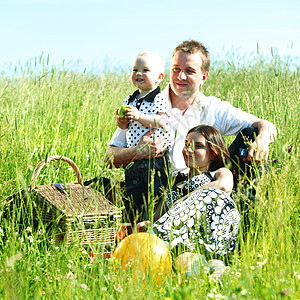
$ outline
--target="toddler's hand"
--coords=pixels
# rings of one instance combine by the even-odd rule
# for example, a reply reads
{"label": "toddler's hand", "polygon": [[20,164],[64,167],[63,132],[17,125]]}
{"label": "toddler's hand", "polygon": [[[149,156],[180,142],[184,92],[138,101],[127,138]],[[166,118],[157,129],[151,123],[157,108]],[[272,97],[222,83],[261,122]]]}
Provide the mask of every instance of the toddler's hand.
{"label": "toddler's hand", "polygon": [[127,129],[128,127],[128,125],[130,121],[130,119],[125,116],[125,117],[120,116],[119,113],[119,107],[116,111],[116,116],[117,126],[122,129]]}
{"label": "toddler's hand", "polygon": [[133,120],[138,121],[139,118],[141,113],[140,112],[136,107],[128,105],[125,113],[126,117]]}

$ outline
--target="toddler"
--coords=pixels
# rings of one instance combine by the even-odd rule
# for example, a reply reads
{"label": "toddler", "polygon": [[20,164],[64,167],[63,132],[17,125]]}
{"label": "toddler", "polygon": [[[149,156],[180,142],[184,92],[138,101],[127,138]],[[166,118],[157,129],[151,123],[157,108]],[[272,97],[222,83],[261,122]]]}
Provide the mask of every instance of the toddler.
{"label": "toddler", "polygon": [[[157,141],[163,138],[168,142],[170,140],[166,129],[167,123],[167,112],[170,108],[169,102],[160,93],[159,83],[163,80],[164,74],[165,62],[159,54],[154,52],[144,52],[137,55],[134,61],[132,70],[131,79],[132,83],[137,89],[134,93],[126,98],[122,104],[126,106],[125,117],[119,115],[120,108],[117,111],[117,124],[120,129],[126,130],[126,141],[127,147],[135,147],[142,135],[151,129],[155,129],[152,135],[153,140]],[[125,194],[125,206],[131,221],[137,221],[147,217],[149,205],[148,200],[149,190],[153,196],[152,199],[161,194],[162,188],[167,186],[167,182],[169,169],[167,152],[162,158],[136,160],[125,167],[125,185],[126,189]]]}

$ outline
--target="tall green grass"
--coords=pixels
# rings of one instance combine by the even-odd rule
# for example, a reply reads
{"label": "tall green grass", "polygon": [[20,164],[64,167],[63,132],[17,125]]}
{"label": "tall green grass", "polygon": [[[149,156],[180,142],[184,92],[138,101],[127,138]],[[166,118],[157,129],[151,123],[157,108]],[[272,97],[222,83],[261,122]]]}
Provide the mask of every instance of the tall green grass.
{"label": "tall green grass", "polygon": [[[248,299],[279,298],[299,299],[300,282],[299,237],[299,180],[300,176],[299,151],[299,65],[291,71],[289,62],[276,57],[267,62],[263,57],[258,57],[253,62],[240,65],[219,62],[213,66],[202,91],[205,95],[214,95],[275,124],[278,129],[278,138],[270,148],[270,173],[264,173],[258,187],[259,193],[255,207],[250,210],[250,230],[240,236],[239,249],[235,254],[222,282],[216,282],[203,273],[187,279],[174,272],[160,287],[150,281],[140,280],[129,274],[116,273],[115,262],[98,256],[91,258],[86,251],[97,251],[97,249],[83,249],[75,242],[70,246],[54,244],[43,228],[33,233],[30,228],[21,231],[16,227],[9,228],[6,235],[1,234],[7,224],[2,220],[0,224],[1,243],[0,260],[0,297],[7,299],[40,298],[77,299],[89,298],[106,299],[207,299]],[[104,156],[108,142],[116,128],[115,111],[125,97],[133,91],[128,75],[124,71],[116,72],[106,71],[99,75],[71,72],[62,67],[50,67],[46,58],[40,57],[31,65],[14,71],[16,75],[5,76],[5,72],[0,79],[0,198],[2,212],[7,196],[29,185],[33,169],[40,160],[50,155],[64,155],[74,160],[79,167],[85,180],[101,174],[110,174],[120,181],[122,170],[109,170],[105,167]],[[67,165],[54,163],[44,168],[38,179],[38,184],[77,181],[74,172]],[[162,88],[168,83],[165,78]],[[226,138],[228,144],[233,138]]]}

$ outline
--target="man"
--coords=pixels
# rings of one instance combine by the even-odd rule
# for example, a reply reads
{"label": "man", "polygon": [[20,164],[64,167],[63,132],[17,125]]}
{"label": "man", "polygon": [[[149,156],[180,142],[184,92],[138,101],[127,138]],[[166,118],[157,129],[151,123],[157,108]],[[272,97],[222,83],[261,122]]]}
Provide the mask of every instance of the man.
{"label": "man", "polygon": [[[271,123],[265,120],[260,119],[233,106],[227,102],[211,96],[207,97],[200,93],[199,89],[207,80],[210,63],[209,51],[200,43],[194,40],[189,40],[181,43],[174,51],[172,55],[170,75],[170,83],[162,93],[171,104],[172,108],[168,113],[169,117],[168,121],[173,132],[173,146],[170,151],[170,160],[172,164],[174,174],[185,169],[184,161],[181,153],[187,131],[194,126],[201,124],[209,125],[217,127],[223,135],[236,135],[245,128],[250,127],[256,128],[257,136],[250,145],[244,159],[248,161],[252,160],[259,161],[267,160],[269,150],[268,145],[273,142],[276,137],[276,127]],[[162,141],[156,143],[150,140],[151,132],[147,133],[141,138],[136,146],[132,148],[126,148],[126,142],[123,131],[118,128],[108,146],[105,158],[111,166],[119,167],[139,159],[152,157],[160,157],[166,148],[165,143]]]}

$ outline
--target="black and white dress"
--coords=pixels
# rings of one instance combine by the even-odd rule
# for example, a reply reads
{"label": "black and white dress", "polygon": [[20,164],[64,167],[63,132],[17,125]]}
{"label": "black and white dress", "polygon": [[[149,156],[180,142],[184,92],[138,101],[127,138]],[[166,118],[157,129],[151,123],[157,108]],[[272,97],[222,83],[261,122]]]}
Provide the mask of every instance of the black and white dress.
{"label": "black and white dress", "polygon": [[[208,188],[198,189],[203,185],[214,180],[209,172],[205,172],[188,180],[181,190],[173,189],[168,194],[167,199],[168,205],[172,205],[170,209],[151,226],[150,232],[164,240],[170,249],[176,249],[180,248],[191,251],[198,249],[206,254],[221,256],[232,252],[235,248],[237,235],[240,222],[240,216],[235,203],[225,192],[215,188]],[[173,205],[173,202],[192,192],[187,198]]]}

